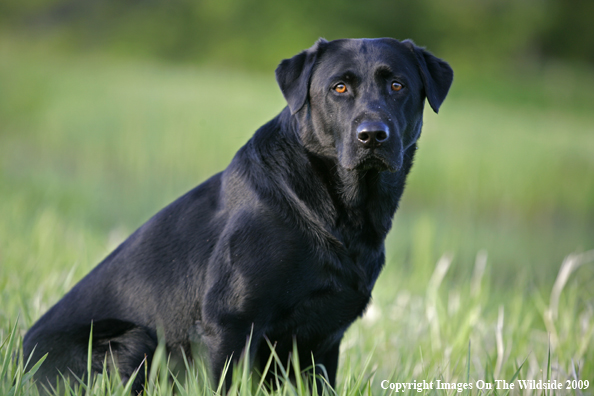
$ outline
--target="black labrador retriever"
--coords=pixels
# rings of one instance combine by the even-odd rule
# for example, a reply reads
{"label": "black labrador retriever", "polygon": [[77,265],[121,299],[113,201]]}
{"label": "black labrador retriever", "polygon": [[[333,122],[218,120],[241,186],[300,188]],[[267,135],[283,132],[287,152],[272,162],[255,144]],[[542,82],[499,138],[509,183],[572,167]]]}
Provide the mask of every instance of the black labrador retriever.
{"label": "black labrador retriever", "polygon": [[[276,70],[276,79],[289,106],[264,126],[238,151],[229,166],[159,212],[118,247],[41,318],[24,337],[24,354],[36,361],[47,353],[48,357],[36,375],[43,385],[54,384],[59,373],[85,378],[89,335],[92,323],[92,371],[101,371],[106,354],[111,354],[124,381],[146,361],[149,365],[161,332],[171,356],[189,355],[196,344],[204,351],[215,382],[219,380],[227,358],[236,361],[245,352],[254,365],[265,363],[270,355],[269,341],[284,360],[292,353],[294,339],[302,360],[324,365],[330,385],[335,383],[340,341],[350,324],[364,312],[385,259],[384,241],[400,199],[420,136],[425,98],[437,113],[454,79],[450,65],[411,42],[386,38],[328,41],[322,40],[294,57],[282,61]],[[144,383],[144,370],[140,370],[132,388],[140,392]],[[251,335],[251,342],[246,352],[246,338]]]}

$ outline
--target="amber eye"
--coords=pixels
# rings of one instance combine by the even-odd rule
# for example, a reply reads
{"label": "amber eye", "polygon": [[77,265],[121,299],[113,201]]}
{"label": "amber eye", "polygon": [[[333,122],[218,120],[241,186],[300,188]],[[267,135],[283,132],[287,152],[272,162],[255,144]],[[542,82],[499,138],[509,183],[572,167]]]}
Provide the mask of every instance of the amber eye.
{"label": "amber eye", "polygon": [[342,83],[338,83],[334,88],[334,90],[338,93],[342,93],[346,92],[347,89],[345,84]]}
{"label": "amber eye", "polygon": [[394,91],[399,91],[403,88],[402,84],[399,83],[394,81],[391,85],[391,89]]}

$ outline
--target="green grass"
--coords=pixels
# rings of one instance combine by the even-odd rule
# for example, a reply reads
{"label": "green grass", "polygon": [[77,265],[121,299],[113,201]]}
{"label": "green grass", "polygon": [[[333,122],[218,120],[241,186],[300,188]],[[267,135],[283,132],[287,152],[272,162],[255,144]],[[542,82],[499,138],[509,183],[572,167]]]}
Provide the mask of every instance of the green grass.
{"label": "green grass", "polygon": [[[577,256],[559,272],[566,255],[594,250],[594,116],[581,108],[568,106],[567,91],[560,106],[552,99],[533,100],[526,92],[541,92],[547,80],[510,78],[485,87],[472,85],[461,76],[437,117],[428,111],[418,154],[393,230],[387,241],[387,264],[374,291],[374,301],[367,315],[352,326],[343,341],[337,395],[389,394],[380,387],[383,380],[469,382],[520,379],[594,380],[594,258],[590,255]],[[277,114],[284,105],[272,73],[261,75],[228,69],[216,70],[192,66],[116,60],[97,55],[54,55],[0,40],[0,346],[0,395],[36,393],[18,355],[25,330],[135,228],[163,206],[225,166],[256,128]],[[188,363],[189,374],[177,382],[168,380],[165,355],[150,375],[149,395],[212,394],[203,366]],[[61,394],[123,394],[125,386],[107,373]],[[250,372],[239,369],[232,394],[268,394]],[[306,385],[284,382],[277,394],[299,394]],[[587,98],[594,87],[590,77],[578,93]]]}

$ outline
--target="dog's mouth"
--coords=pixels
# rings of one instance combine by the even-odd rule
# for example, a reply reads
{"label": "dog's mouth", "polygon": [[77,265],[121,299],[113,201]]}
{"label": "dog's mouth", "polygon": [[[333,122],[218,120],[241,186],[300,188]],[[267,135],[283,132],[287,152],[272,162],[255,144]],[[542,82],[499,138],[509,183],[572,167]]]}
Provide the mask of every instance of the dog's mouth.
{"label": "dog's mouth", "polygon": [[352,169],[362,171],[375,170],[380,172],[382,171],[397,172],[399,168],[393,165],[384,157],[372,154],[361,159],[357,163]]}

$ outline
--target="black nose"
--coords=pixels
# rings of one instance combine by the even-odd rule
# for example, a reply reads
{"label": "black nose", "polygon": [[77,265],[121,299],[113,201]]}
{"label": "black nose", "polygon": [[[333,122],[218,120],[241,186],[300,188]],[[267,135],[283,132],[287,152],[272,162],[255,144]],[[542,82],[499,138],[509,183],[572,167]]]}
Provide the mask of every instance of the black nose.
{"label": "black nose", "polygon": [[357,131],[357,138],[360,144],[365,147],[369,147],[369,148],[378,146],[389,139],[389,128],[382,122],[363,122],[358,126]]}

